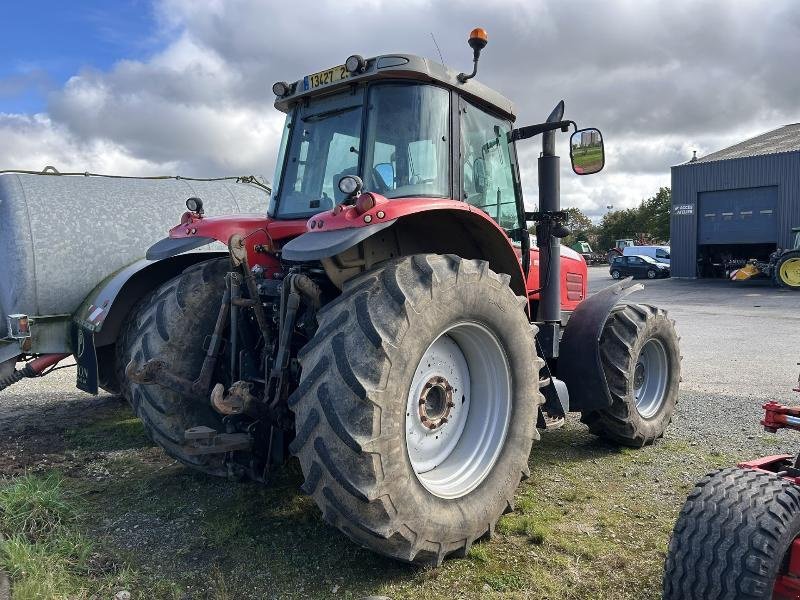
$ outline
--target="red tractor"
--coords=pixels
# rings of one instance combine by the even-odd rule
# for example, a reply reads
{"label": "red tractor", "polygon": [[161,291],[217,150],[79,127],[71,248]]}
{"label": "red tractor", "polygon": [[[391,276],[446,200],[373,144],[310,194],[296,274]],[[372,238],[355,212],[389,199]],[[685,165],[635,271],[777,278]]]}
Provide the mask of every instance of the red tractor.
{"label": "red tractor", "polygon": [[[475,540],[492,532],[500,515],[513,509],[515,488],[529,473],[529,454],[545,418],[574,410],[597,436],[637,448],[660,438],[671,419],[678,394],[679,350],[674,325],[658,307],[620,302],[639,287],[626,280],[587,298],[587,268],[580,256],[561,252],[560,239],[569,233],[560,203],[556,132],[578,128],[563,116],[563,101],[544,123],[514,129],[515,112],[511,101],[473,79],[487,34],[476,28],[470,38],[475,66],[469,75],[413,55],[351,56],[342,65],[273,87],[276,108],[287,114],[268,215],[206,217],[201,201],[192,197],[179,224],[147,256],[162,260],[217,239],[228,243],[228,255],[192,266],[140,303],[117,360],[128,367],[126,393],[152,438],[177,460],[210,474],[262,480],[290,453],[299,459],[305,479],[303,490],[314,497],[326,520],[364,547],[402,561],[439,564],[448,555],[464,555]],[[539,162],[539,213],[525,212],[515,142],[542,134],[544,147]],[[586,140],[579,171],[587,175],[603,168],[603,148],[599,130],[573,133]],[[531,248],[525,220],[536,221],[538,248]]]}
{"label": "red tractor", "polygon": [[[700,481],[686,501],[675,526],[669,546],[664,577],[664,600],[800,600],[800,456],[776,455],[741,463],[735,468],[728,468],[709,474]],[[770,402],[764,405],[765,416],[761,423],[766,431],[773,433],[784,428],[800,431],[800,408]],[[794,392],[800,392],[800,379]]]}

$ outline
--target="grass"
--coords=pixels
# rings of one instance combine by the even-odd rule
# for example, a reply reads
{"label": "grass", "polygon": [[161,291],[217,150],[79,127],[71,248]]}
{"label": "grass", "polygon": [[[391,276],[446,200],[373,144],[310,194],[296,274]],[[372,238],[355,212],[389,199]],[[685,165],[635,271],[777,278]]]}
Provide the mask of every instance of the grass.
{"label": "grass", "polygon": [[182,467],[139,438],[140,431],[121,407],[119,414],[68,434],[68,447],[100,464],[110,474],[101,480],[79,470],[67,476],[23,477],[4,484],[0,490],[0,525],[4,538],[2,566],[11,573],[18,598],[51,597],[77,598],[98,590],[133,589],[135,598],[291,598],[355,598],[383,594],[395,600],[407,598],[607,598],[636,600],[659,597],[665,550],[674,519],[692,484],[711,468],[736,463],[733,457],[671,438],[641,450],[621,450],[598,441],[580,425],[569,421],[565,429],[548,433],[534,447],[530,459],[531,477],[518,488],[514,511],[499,520],[494,538],[474,543],[466,558],[448,560],[440,568],[418,568],[387,560],[358,547],[325,523],[313,501],[298,491],[303,477],[294,461],[275,471],[270,487],[209,478]]}
{"label": "grass", "polygon": [[86,575],[92,572],[93,543],[75,528],[79,513],[63,486],[63,480],[57,473],[44,476],[27,474],[4,482],[0,488],[0,568],[9,574],[13,582],[13,598],[17,600],[63,598],[85,598],[91,588],[107,588],[110,582],[97,580]]}
{"label": "grass", "polygon": [[45,540],[61,531],[76,518],[75,508],[65,500],[61,478],[56,473],[44,477],[25,475],[6,483],[0,490],[0,532],[4,537],[23,536],[33,542]]}

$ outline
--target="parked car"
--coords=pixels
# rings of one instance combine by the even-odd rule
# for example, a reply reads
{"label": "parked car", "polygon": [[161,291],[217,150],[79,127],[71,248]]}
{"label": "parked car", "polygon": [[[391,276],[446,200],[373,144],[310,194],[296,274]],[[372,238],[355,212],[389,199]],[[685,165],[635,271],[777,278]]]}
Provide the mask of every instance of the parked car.
{"label": "parked car", "polygon": [[610,267],[610,273],[613,279],[619,279],[627,276],[640,277],[644,277],[652,279],[670,276],[670,269],[669,265],[659,262],[653,258],[648,256],[619,256],[612,259]]}
{"label": "parked car", "polygon": [[658,262],[670,265],[670,246],[654,245],[649,246],[643,246],[625,247],[622,252],[623,256],[647,256],[654,259]]}

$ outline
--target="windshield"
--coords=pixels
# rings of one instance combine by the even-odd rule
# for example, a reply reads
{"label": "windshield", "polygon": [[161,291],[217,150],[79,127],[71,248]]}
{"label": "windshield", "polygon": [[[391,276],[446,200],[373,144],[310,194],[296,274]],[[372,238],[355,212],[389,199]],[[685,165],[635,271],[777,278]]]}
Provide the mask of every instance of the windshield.
{"label": "windshield", "polygon": [[[308,217],[331,208],[345,199],[338,187],[339,180],[346,175],[359,175],[364,182],[364,189],[377,192],[389,198],[418,197],[450,197],[449,140],[449,91],[429,85],[385,83],[370,87],[368,108],[364,110],[364,88],[313,99],[287,117],[286,130],[289,134],[284,157],[283,142],[276,174],[271,214],[283,219]],[[362,122],[365,116],[367,121],[364,125],[367,143],[362,143]]]}
{"label": "windshield", "polygon": [[642,256],[638,257],[642,259],[646,262],[653,264],[660,264],[660,263],[651,257],[643,255]]}

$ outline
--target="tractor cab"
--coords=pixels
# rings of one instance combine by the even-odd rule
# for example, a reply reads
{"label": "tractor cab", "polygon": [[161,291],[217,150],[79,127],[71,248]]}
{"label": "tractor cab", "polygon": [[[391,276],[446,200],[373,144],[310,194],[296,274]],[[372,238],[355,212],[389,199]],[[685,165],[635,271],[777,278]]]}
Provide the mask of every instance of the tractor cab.
{"label": "tractor cab", "polygon": [[411,55],[385,55],[367,59],[352,55],[341,65],[313,74],[291,84],[280,82],[274,85],[275,107],[287,114],[278,159],[269,216],[279,219],[310,217],[345,201],[347,195],[338,188],[344,176],[358,176],[364,189],[389,199],[432,198],[460,199],[487,212],[506,232],[520,231],[524,224],[516,155],[509,137],[515,117],[512,101],[474,80],[460,81],[464,75],[430,60]]}

